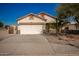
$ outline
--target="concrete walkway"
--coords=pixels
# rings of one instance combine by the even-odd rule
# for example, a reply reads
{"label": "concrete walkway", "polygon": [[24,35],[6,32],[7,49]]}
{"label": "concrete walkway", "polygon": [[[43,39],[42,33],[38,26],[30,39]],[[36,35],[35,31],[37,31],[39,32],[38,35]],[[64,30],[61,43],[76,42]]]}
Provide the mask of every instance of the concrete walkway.
{"label": "concrete walkway", "polygon": [[48,41],[45,36],[41,35],[15,35],[13,36],[8,38],[4,40],[0,41],[0,55],[20,55],[31,56],[35,55],[36,56],[46,56],[61,55],[79,55],[79,49],[75,47],[63,44],[52,43],[48,42]]}

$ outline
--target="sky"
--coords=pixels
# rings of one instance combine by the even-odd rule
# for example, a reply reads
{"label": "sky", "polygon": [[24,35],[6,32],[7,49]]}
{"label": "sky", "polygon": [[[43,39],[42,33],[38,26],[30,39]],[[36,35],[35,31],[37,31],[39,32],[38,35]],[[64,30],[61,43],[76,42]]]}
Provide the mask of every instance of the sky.
{"label": "sky", "polygon": [[21,17],[30,13],[40,14],[38,13],[42,12],[45,12],[52,15],[52,16],[56,16],[57,15],[56,10],[56,8],[61,4],[55,3],[0,3],[0,21],[1,21],[6,25],[8,25],[17,24],[16,19],[17,21],[17,18]]}

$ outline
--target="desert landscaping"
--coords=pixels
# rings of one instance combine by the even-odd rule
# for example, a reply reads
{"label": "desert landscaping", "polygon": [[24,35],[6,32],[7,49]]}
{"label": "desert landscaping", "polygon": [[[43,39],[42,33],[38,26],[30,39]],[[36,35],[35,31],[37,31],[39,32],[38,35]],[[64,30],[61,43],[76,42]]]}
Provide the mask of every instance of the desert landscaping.
{"label": "desert landscaping", "polygon": [[10,55],[25,55],[29,56],[27,55],[32,56],[36,55],[39,56],[51,56],[58,55],[59,56],[63,55],[68,56],[73,56],[71,55],[76,56],[74,55],[79,56],[79,45],[78,41],[79,43],[78,37],[79,39],[78,35],[71,35],[67,37],[63,35],[59,35],[57,36],[54,34],[50,35],[50,34],[34,35],[26,35],[12,34],[8,34],[5,30],[3,31],[0,30],[0,55],[6,56],[7,54],[7,56]]}

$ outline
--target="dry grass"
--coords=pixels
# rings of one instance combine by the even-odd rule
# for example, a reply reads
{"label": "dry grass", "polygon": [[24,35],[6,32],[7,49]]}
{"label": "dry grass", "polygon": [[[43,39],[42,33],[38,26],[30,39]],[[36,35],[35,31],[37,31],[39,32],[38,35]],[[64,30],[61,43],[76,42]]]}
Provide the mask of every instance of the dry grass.
{"label": "dry grass", "polygon": [[64,36],[58,36],[64,40],[71,41],[79,40],[79,35],[65,35],[67,36],[63,35]]}
{"label": "dry grass", "polygon": [[63,44],[68,45],[72,45],[76,47],[79,47],[79,35],[65,35],[67,36],[63,35],[54,36],[52,35],[47,35],[46,37],[49,43],[50,43]]}
{"label": "dry grass", "polygon": [[62,44],[68,44],[68,42],[64,40],[62,39],[64,38],[61,38],[55,35],[47,35],[46,38],[50,44],[51,43]]}
{"label": "dry grass", "polygon": [[76,40],[79,40],[79,35],[69,35],[68,38]]}

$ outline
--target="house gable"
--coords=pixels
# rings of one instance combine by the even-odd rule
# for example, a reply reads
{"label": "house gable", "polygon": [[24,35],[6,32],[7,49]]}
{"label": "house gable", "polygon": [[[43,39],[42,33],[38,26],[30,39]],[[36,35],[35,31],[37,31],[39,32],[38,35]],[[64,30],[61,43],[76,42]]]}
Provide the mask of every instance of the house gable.
{"label": "house gable", "polygon": [[38,16],[44,19],[46,19],[46,22],[49,23],[55,23],[56,21],[56,17],[50,15],[45,13],[42,13],[38,14]]}
{"label": "house gable", "polygon": [[36,15],[31,13],[31,14],[28,15],[20,18],[18,19],[17,20],[18,24],[22,24],[25,23],[23,24],[32,23],[45,23],[46,20],[42,18],[40,18],[40,17]]}

